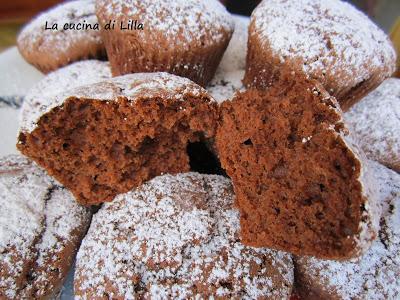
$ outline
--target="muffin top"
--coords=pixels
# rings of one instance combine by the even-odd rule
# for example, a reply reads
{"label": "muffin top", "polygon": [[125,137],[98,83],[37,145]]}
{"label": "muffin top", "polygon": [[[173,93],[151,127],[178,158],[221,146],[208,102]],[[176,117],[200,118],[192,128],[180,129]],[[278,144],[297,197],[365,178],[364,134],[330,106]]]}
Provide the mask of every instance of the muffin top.
{"label": "muffin top", "polygon": [[[64,30],[64,24],[73,24],[82,23],[94,26],[97,22],[97,18],[95,14],[95,5],[94,0],[77,0],[60,4],[49,10],[40,14],[25,26],[20,33],[18,37],[18,42],[19,48],[23,53],[28,52],[38,51],[38,53],[46,53],[46,55],[57,56],[59,51],[66,52],[74,47],[78,47],[81,42],[103,45],[99,30],[90,29],[86,30],[71,30],[73,29]],[[46,30],[45,27],[47,21],[47,27],[51,28],[53,24],[58,24],[58,30]]]}
{"label": "muffin top", "polygon": [[40,109],[30,110],[30,113],[24,113],[21,125],[21,131],[26,132],[32,132],[36,127],[39,120],[44,114],[61,105],[68,99],[72,97],[90,99],[104,101],[115,101],[122,97],[130,101],[134,101],[141,98],[151,98],[156,97],[169,99],[175,101],[183,101],[189,97],[201,97],[207,101],[215,101],[207,94],[206,90],[190,80],[186,78],[163,72],[151,73],[139,73],[129,74],[100,81],[100,78],[104,78],[108,76],[109,70],[107,66],[103,73],[92,73],[92,84],[88,80],[86,85],[80,85],[76,84],[76,87],[66,90],[62,90],[58,93],[50,94],[40,100]]}
{"label": "muffin top", "polygon": [[252,38],[257,39],[263,49],[270,51],[279,58],[281,62],[295,58],[300,59],[304,71],[316,78],[335,81],[337,86],[346,86],[350,83],[357,83],[370,78],[372,70],[388,64],[390,68],[389,73],[393,73],[395,66],[395,52],[388,38],[383,31],[376,26],[368,17],[348,3],[338,0],[327,1],[323,0],[301,0],[297,1],[275,0],[264,0],[253,12],[251,20],[251,27],[250,34]]}
{"label": "muffin top", "polygon": [[373,91],[362,100],[351,108],[345,115],[345,119],[352,128],[355,136],[363,150],[369,158],[376,160],[400,172],[400,79],[396,78],[388,78],[377,89]]}
{"label": "muffin top", "polygon": [[96,215],[77,257],[77,271],[75,275],[75,290],[78,297],[102,295],[106,293],[111,297],[120,297],[131,298],[135,296],[185,299],[200,295],[205,296],[236,297],[241,296],[254,298],[266,296],[278,298],[290,296],[293,274],[290,254],[267,249],[257,249],[245,246],[239,242],[239,213],[233,208],[234,196],[230,181],[222,176],[191,173],[174,175],[166,175],[157,177],[135,190],[119,196],[111,203],[106,203]]}
{"label": "muffin top", "polygon": [[[61,272],[57,267],[66,268],[66,256],[57,261],[56,257],[65,251],[66,244],[76,240],[77,231],[88,226],[90,219],[90,211],[78,205],[70,192],[58,185],[41,169],[34,163],[21,156],[11,155],[0,159],[0,283],[0,297],[5,296],[11,299],[18,298],[28,299],[34,295],[38,297],[49,294],[62,279]],[[45,272],[49,267],[50,271]]]}
{"label": "muffin top", "polygon": [[45,113],[49,104],[56,95],[83,85],[94,83],[111,78],[111,71],[108,62],[104,62],[95,60],[88,60],[77,62],[59,69],[48,74],[31,88],[25,97],[22,105],[20,117],[22,127],[29,127],[31,128],[35,126],[34,122],[41,114]]}
{"label": "muffin top", "polygon": [[121,0],[97,0],[96,5],[97,14],[101,24],[110,20],[123,21],[126,25],[128,20],[136,20],[144,24],[144,30],[135,32],[138,34],[155,35],[160,34],[177,45],[184,47],[188,50],[195,45],[200,45],[203,47],[208,47],[225,40],[227,35],[233,31],[234,25],[230,15],[219,1],[213,0],[179,0],[175,1],[161,0],[131,0],[127,1]]}

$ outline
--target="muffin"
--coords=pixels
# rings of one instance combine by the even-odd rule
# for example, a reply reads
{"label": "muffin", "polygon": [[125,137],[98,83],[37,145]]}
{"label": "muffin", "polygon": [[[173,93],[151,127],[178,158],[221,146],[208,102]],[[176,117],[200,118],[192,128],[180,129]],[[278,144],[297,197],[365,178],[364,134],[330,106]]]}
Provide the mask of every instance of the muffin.
{"label": "muffin", "polygon": [[367,249],[376,235],[379,218],[375,204],[368,172],[363,164],[363,155],[353,145],[342,120],[342,114],[336,100],[328,94],[318,82],[306,78],[301,71],[297,72],[285,72],[268,90],[251,89],[237,93],[233,100],[223,102],[221,106],[221,123],[216,134],[216,148],[223,168],[232,180],[241,214],[241,232],[244,243],[251,246],[272,248],[298,254],[330,259],[344,259],[359,255]]}
{"label": "muffin", "polygon": [[76,62],[50,73],[32,87],[24,98],[20,115],[21,123],[28,127],[27,123],[30,122],[29,126],[34,126],[33,121],[40,118],[41,115],[46,112],[46,110],[52,98],[55,95],[80,86],[98,82],[111,78],[111,72],[108,61],[106,62],[95,60],[84,61]]}
{"label": "muffin", "polygon": [[187,150],[191,143],[204,142],[209,138],[214,136],[219,115],[215,101],[209,96],[205,90],[188,79],[165,73],[136,73],[81,87],[50,97],[40,115],[32,114],[22,124],[17,147],[23,154],[33,159],[73,193],[80,203],[90,205],[112,200],[118,193],[126,192],[145,181],[163,173],[176,173],[190,170],[190,159]]}
{"label": "muffin", "polygon": [[[212,78],[232,35],[234,27],[231,17],[223,5],[216,0],[182,0],[178,1],[156,0],[147,0],[143,1],[133,0],[128,1],[112,0],[96,0],[96,13],[102,28],[101,32],[110,62],[113,75],[120,75],[139,72],[155,72],[160,71],[167,72],[188,78],[204,87]],[[136,23],[136,29],[120,29],[127,26],[129,21]],[[116,27],[107,31],[106,26],[111,19]]]}
{"label": "muffin", "polygon": [[376,163],[371,163],[378,182],[379,200],[384,209],[379,237],[368,251],[359,259],[343,262],[321,260],[309,257],[296,257],[296,287],[302,299],[398,299],[400,295],[400,259],[399,255],[400,249],[400,175]]}
{"label": "muffin", "polygon": [[70,193],[62,187],[56,184],[38,167],[33,163],[20,156],[12,155],[0,159],[0,232],[0,299],[49,299],[55,296],[60,289],[70,266],[73,262],[76,252],[90,222],[90,212],[76,203]]}
{"label": "muffin", "polygon": [[331,95],[337,98],[343,111],[347,111],[353,104],[375,88],[395,71],[396,53],[388,37],[366,16],[351,5],[343,1],[307,0],[294,1],[278,0],[263,0],[252,13],[249,34],[246,72],[244,81],[247,86],[254,86],[260,88],[266,88],[274,82],[283,66],[295,66],[300,67],[311,78],[318,80]]}
{"label": "muffin", "polygon": [[106,203],[95,216],[77,256],[74,287],[76,299],[210,299],[288,299],[292,291],[293,275],[291,256],[285,253],[267,249],[257,249],[241,245],[239,237],[239,214],[233,207],[234,195],[229,180],[223,177],[214,175],[201,175],[196,172],[175,175],[166,175],[155,178],[136,189],[119,196],[111,203]]}
{"label": "muffin", "polygon": [[[34,66],[42,72],[47,73],[76,61],[92,58],[97,58],[101,59],[106,57],[106,52],[100,34],[100,28],[95,28],[96,23],[98,22],[95,13],[95,7],[94,0],[78,0],[60,4],[36,17],[24,27],[18,36],[17,40],[17,44],[19,51],[26,61]],[[82,25],[82,30],[64,28],[65,24]],[[57,23],[57,30],[45,29],[50,28]]]}
{"label": "muffin", "polygon": [[356,139],[368,158],[375,160],[400,173],[400,79],[395,78],[391,78],[384,81],[377,89],[372,92],[345,114],[345,120],[353,130]]}

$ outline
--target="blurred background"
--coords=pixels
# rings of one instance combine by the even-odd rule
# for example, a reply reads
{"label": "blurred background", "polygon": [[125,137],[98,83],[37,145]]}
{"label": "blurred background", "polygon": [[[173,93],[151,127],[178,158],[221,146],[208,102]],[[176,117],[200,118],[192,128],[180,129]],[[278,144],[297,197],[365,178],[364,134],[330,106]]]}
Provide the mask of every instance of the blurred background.
{"label": "blurred background", "polygon": [[[15,44],[16,36],[21,27],[34,16],[52,6],[63,1],[57,0],[12,0],[10,1],[0,0],[0,52],[9,47]],[[400,0],[348,0],[371,17],[381,28],[391,35],[399,54],[400,52]],[[261,0],[220,0],[227,8],[230,12],[245,15],[250,15],[252,11]]]}

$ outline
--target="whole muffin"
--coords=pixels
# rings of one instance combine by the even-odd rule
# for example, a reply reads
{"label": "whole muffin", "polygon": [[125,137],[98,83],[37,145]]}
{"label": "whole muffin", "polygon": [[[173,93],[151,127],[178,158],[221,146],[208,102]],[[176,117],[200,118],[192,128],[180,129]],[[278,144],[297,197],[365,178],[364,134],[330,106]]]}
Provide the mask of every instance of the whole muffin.
{"label": "whole muffin", "polygon": [[95,216],[77,256],[74,287],[76,299],[267,299],[288,299],[292,291],[293,275],[291,256],[285,253],[267,249],[257,249],[241,245],[239,237],[239,214],[233,207],[234,197],[230,181],[222,176],[193,173],[166,175],[155,178],[135,190],[119,196],[111,203],[106,203]]}
{"label": "whole muffin", "polygon": [[[17,43],[19,51],[26,61],[33,65],[45,74],[75,61],[93,58],[97,58],[101,59],[106,57],[106,52],[100,34],[100,30],[95,30],[93,26],[97,23],[97,18],[95,14],[95,5],[94,0],[78,0],[60,4],[36,17],[23,28],[17,39]],[[92,29],[70,29],[64,30],[64,24],[79,24],[92,26]],[[49,28],[54,24],[58,24],[58,30],[45,29],[46,21]]]}
{"label": "whole muffin", "polygon": [[376,236],[379,219],[368,171],[363,163],[363,155],[354,146],[342,121],[342,113],[336,100],[328,94],[318,82],[306,78],[302,72],[289,71],[281,75],[274,85],[266,90],[249,89],[243,92],[237,92],[232,101],[226,101],[221,104],[221,123],[216,134],[216,148],[223,168],[232,180],[241,214],[241,233],[245,244],[257,247],[267,247],[290,252],[295,254],[308,255],[329,259],[344,259],[360,255],[368,248]]}
{"label": "whole muffin", "polygon": [[272,84],[283,66],[292,65],[301,67],[308,76],[319,81],[330,94],[336,97],[344,112],[356,102],[377,86],[395,71],[396,54],[388,37],[366,16],[351,5],[341,0],[301,0],[297,1],[275,0],[263,0],[252,13],[249,31],[248,49],[246,73],[244,81],[246,85],[261,88],[265,88]]}
{"label": "whole muffin", "polygon": [[376,187],[379,195],[379,201],[383,208],[383,214],[379,236],[368,251],[360,258],[344,262],[322,260],[310,257],[296,257],[295,261],[296,269],[296,290],[300,293],[301,299],[377,299],[381,300],[388,299],[399,299],[400,293],[400,175],[375,162],[371,162],[373,171],[378,183]]}
{"label": "whole muffin", "polygon": [[206,141],[214,136],[219,115],[216,103],[205,90],[188,79],[165,73],[135,73],[80,87],[47,98],[40,113],[31,114],[22,122],[17,147],[25,155],[33,159],[66,187],[70,189],[79,202],[86,205],[112,200],[119,193],[127,192],[145,181],[163,173],[175,173],[190,170],[190,157],[187,150],[192,143]]}
{"label": "whole muffin", "polygon": [[400,79],[394,78],[389,78],[382,83],[379,87],[351,108],[345,115],[345,119],[351,128],[358,143],[365,153],[368,158],[375,160],[400,173]]}
{"label": "whole muffin", "polygon": [[50,177],[35,164],[20,156],[14,155],[0,158],[0,299],[51,299],[59,292],[68,271],[74,260],[77,250],[90,222],[91,215],[89,211],[77,204],[69,191],[54,183]]}
{"label": "whole muffin", "polygon": [[[141,72],[152,72],[163,71],[189,78],[204,87],[212,78],[231,37],[234,27],[231,17],[223,5],[216,0],[181,0],[177,1],[157,0],[131,0],[127,1],[115,0],[96,0],[96,13],[102,28],[101,33],[105,44],[113,75]],[[143,29],[129,30],[122,30],[120,25],[126,26],[130,20],[143,24]],[[115,21],[115,28],[110,30],[104,30],[106,24],[111,20]]]}

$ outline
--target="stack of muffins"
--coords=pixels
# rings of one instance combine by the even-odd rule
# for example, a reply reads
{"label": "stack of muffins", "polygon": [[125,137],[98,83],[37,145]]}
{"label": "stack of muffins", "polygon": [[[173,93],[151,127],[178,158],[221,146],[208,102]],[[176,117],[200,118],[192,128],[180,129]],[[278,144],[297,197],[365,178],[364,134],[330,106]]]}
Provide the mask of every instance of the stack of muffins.
{"label": "stack of muffins", "polygon": [[[206,298],[287,299],[295,294],[302,299],[395,299],[400,297],[400,177],[399,173],[400,87],[398,79],[386,79],[394,72],[396,55],[386,35],[364,15],[352,6],[339,0],[263,0],[249,19],[230,15],[217,0],[143,0],[106,0],[88,1],[78,0],[62,4],[39,16],[23,29],[18,40],[19,50],[26,60],[48,75],[26,95],[21,112],[21,125],[17,146],[24,156],[7,156],[0,160],[0,267],[0,299],[48,299],[57,294],[76,255],[74,290],[76,299],[201,299]],[[100,25],[100,30],[50,31],[42,29],[49,20],[60,24],[83,22]],[[131,21],[143,22],[143,29],[128,30],[118,27]],[[117,23],[113,30],[104,30],[109,21]]]}

